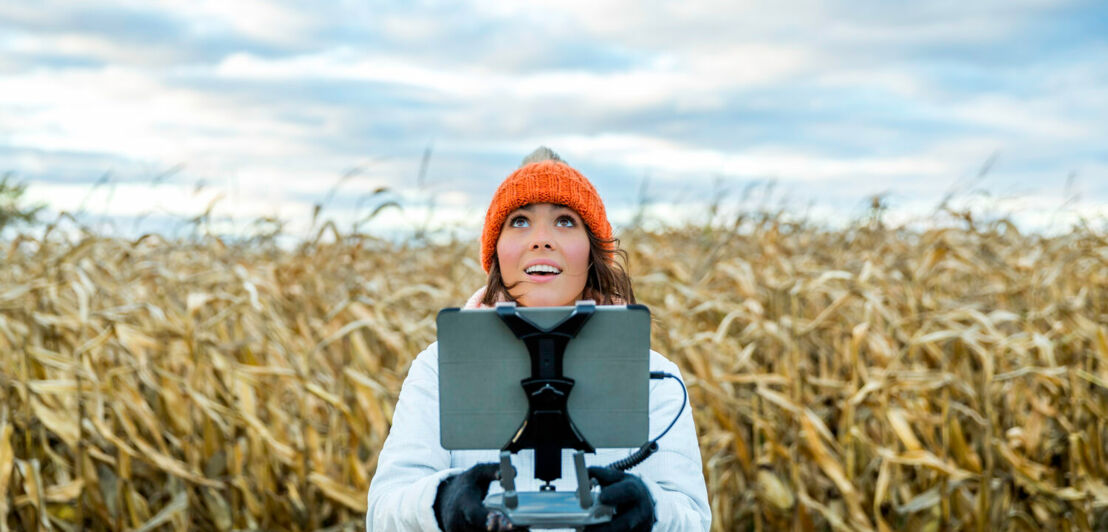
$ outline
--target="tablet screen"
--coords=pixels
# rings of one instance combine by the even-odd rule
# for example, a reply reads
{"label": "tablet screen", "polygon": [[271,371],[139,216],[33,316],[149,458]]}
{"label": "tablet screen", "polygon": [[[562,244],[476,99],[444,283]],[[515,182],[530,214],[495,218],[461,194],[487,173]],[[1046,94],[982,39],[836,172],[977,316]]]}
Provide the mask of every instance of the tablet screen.
{"label": "tablet screen", "polygon": [[[519,381],[531,377],[530,357],[525,344],[515,336],[493,309],[443,309],[437,316],[441,445],[450,450],[502,448],[514,435],[527,415],[528,403]],[[647,440],[649,427],[649,379],[650,313],[645,305],[599,306],[573,340],[569,341],[563,360],[563,375],[575,381],[567,406],[571,418],[581,435],[594,447],[638,447]],[[517,308],[519,314],[539,327],[550,328],[573,312],[574,307]]]}

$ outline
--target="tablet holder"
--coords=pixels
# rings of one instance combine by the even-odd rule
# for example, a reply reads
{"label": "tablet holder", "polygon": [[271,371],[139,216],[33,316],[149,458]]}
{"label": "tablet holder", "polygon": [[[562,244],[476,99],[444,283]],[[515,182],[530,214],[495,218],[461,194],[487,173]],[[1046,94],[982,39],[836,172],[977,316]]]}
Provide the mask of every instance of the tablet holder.
{"label": "tablet holder", "polygon": [[[610,521],[614,509],[596,501],[584,461],[584,452],[596,452],[574,425],[566,408],[575,381],[563,375],[562,370],[566,347],[595,312],[595,303],[591,301],[577,301],[573,312],[551,328],[540,327],[518,313],[515,303],[497,303],[496,314],[526,346],[531,360],[531,377],[520,381],[529,403],[527,416],[500,454],[500,480],[503,493],[490,495],[484,501],[486,507],[503,512],[515,525],[542,528],[582,527]],[[511,464],[510,455],[524,449],[535,449],[535,478],[545,481],[539,492],[517,492],[514,483],[515,470]],[[561,477],[561,451],[568,448],[575,449],[574,457],[577,488],[574,492],[556,493],[551,482]]]}

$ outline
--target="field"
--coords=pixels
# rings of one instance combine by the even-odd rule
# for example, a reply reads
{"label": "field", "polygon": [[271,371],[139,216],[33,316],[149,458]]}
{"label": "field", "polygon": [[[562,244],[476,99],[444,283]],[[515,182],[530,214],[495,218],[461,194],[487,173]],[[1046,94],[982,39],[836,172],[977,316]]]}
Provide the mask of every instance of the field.
{"label": "field", "polygon": [[[675,228],[659,232],[624,231],[636,293],[655,315],[652,347],[678,363],[690,388],[716,530],[1108,530],[1108,240],[1102,232],[1080,227],[1057,237],[1022,234],[1005,219],[984,224],[967,216],[943,229],[909,230],[866,220],[836,231],[791,223],[779,215],[748,214],[725,226]],[[265,238],[231,244],[210,236],[172,242],[152,234],[135,240],[51,233],[2,243],[0,289],[0,530],[99,530],[360,529],[364,514],[365,495],[408,363],[435,337],[435,311],[460,304],[483,282],[475,243],[396,245],[362,236],[340,235],[286,250]]]}

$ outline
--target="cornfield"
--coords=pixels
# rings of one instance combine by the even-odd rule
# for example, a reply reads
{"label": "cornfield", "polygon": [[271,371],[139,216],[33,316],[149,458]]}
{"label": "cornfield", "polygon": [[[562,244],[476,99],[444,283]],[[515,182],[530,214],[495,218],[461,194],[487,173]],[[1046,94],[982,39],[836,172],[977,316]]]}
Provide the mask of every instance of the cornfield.
{"label": "cornfield", "polygon": [[[823,229],[770,214],[746,214],[727,225],[623,232],[637,296],[654,314],[652,347],[678,363],[689,386],[716,530],[1106,530],[1108,520],[1108,239],[1085,226],[1055,237],[1021,233],[1006,220],[913,230],[864,221],[842,229]],[[133,241],[90,234],[72,238],[48,231],[41,238],[18,237],[0,249],[0,530],[355,530],[363,526],[365,496],[407,365],[435,336],[434,316],[441,307],[458,306],[484,282],[475,243],[394,244],[360,235],[339,235],[284,250],[266,238],[230,243],[211,236],[173,242],[152,234]]]}

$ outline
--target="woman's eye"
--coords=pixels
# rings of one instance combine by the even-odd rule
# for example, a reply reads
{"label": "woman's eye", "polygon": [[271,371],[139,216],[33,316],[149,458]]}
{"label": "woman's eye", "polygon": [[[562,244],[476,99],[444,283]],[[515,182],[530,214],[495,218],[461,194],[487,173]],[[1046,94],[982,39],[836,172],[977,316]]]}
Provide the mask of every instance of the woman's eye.
{"label": "woman's eye", "polygon": [[556,221],[556,226],[563,227],[573,227],[577,225],[574,219],[568,216],[560,216]]}
{"label": "woman's eye", "polygon": [[517,216],[512,218],[509,225],[512,227],[527,227],[529,221],[525,217],[521,216]]}

